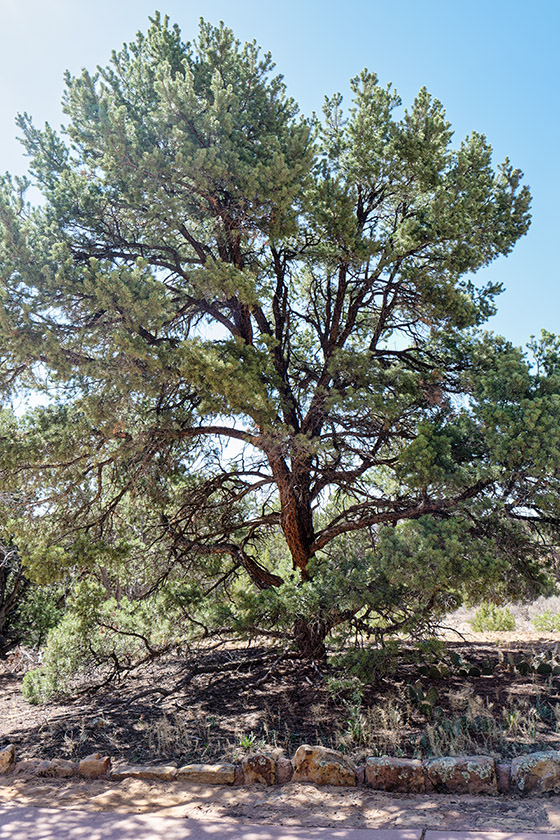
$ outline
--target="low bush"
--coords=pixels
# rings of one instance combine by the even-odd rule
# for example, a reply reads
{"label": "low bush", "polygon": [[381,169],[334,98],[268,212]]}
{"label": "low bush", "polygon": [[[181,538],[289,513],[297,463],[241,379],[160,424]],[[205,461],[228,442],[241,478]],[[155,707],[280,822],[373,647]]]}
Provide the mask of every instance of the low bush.
{"label": "low bush", "polygon": [[69,693],[78,686],[84,687],[105,682],[113,677],[127,672],[177,646],[180,636],[176,626],[171,626],[177,615],[167,606],[163,610],[160,596],[154,596],[136,602],[124,597],[119,600],[107,596],[106,590],[94,580],[81,580],[75,587],[67,603],[67,610],[61,622],[49,632],[44,650],[42,667],[27,673],[23,681],[23,695],[30,703],[43,703],[54,697]]}
{"label": "low bush", "polygon": [[515,629],[515,619],[510,610],[506,607],[501,608],[489,602],[483,602],[480,606],[471,622],[472,629],[476,632],[511,631]]}
{"label": "low bush", "polygon": [[544,612],[532,619],[532,623],[537,630],[545,632],[560,632],[560,613],[554,613],[549,610],[545,610]]}
{"label": "low bush", "polygon": [[5,657],[15,648],[21,644],[29,648],[38,649],[43,643],[49,630],[57,624],[62,615],[61,605],[64,599],[63,588],[57,584],[41,586],[33,583],[28,577],[18,550],[14,545],[0,541],[0,659]]}

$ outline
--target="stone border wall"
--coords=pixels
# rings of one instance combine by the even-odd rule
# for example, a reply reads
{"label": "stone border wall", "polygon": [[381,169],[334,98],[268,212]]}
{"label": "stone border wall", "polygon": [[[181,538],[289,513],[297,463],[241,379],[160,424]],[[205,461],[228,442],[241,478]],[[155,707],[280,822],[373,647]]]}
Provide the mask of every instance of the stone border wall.
{"label": "stone border wall", "polygon": [[16,760],[16,747],[11,744],[0,750],[0,775],[13,775],[61,778],[104,779],[119,781],[127,778],[229,785],[271,785],[298,782],[349,787],[361,785],[370,789],[402,793],[504,794],[509,793],[525,794],[560,793],[560,751],[536,752],[514,758],[511,762],[500,763],[487,756],[440,757],[423,760],[386,757],[367,757],[365,765],[357,767],[340,753],[321,746],[301,745],[291,760],[262,753],[247,755],[239,765],[227,763],[154,766],[120,764],[113,767],[110,757],[95,753],[78,762],[57,758],[49,760]]}

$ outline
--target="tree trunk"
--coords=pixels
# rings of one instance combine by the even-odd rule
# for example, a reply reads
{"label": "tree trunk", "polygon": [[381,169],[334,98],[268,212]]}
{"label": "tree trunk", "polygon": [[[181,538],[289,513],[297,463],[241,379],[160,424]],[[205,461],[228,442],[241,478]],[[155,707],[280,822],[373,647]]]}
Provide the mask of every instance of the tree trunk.
{"label": "tree trunk", "polygon": [[[310,580],[308,565],[313,555],[311,549],[314,539],[313,516],[310,491],[309,459],[299,462],[292,456],[292,469],[290,470],[281,454],[271,448],[267,454],[279,492],[281,512],[280,524],[292,558],[293,568],[299,570],[301,582]],[[294,639],[298,652],[302,659],[325,665],[327,660],[325,639],[332,625],[322,618],[297,615],[294,622]]]}
{"label": "tree trunk", "polygon": [[310,660],[322,665],[326,665],[327,659],[327,653],[325,645],[325,640],[330,628],[328,624],[325,620],[317,618],[308,619],[301,616],[295,619],[294,628],[294,638],[298,652],[303,659]]}
{"label": "tree trunk", "polygon": [[267,455],[279,493],[280,501],[280,524],[291,555],[294,569],[298,569],[302,580],[308,580],[308,563],[312,556],[310,548],[314,541],[313,517],[309,487],[310,482],[308,469],[303,465],[293,465],[291,472],[283,457],[273,450],[268,450]]}

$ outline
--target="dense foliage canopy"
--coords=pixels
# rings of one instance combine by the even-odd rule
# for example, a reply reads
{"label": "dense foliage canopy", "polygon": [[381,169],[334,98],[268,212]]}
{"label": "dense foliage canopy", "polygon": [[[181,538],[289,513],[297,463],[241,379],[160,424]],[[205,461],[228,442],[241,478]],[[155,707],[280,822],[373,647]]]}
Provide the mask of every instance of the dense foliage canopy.
{"label": "dense foliage canopy", "polygon": [[[406,111],[395,91],[366,69],[352,81],[353,105],[344,113],[339,94],[326,99],[322,118],[301,119],[271,61],[254,43],[241,45],[227,27],[202,23],[197,41],[184,44],[178,29],[157,14],[146,33],[114,55],[109,67],[66,79],[64,131],[36,128],[26,114],[18,120],[30,162],[30,181],[5,176],[0,199],[1,372],[5,396],[33,388],[49,398],[18,421],[6,408],[2,420],[3,524],[36,579],[52,580],[64,569],[86,570],[137,599],[168,585],[196,626],[215,624],[282,632],[291,625],[303,653],[322,655],[325,634],[346,621],[369,633],[421,627],[467,598],[521,597],[547,588],[559,523],[560,409],[560,345],[547,333],[527,354],[480,328],[493,310],[498,287],[476,285],[472,274],[512,248],[529,227],[529,192],[509,160],[495,168],[486,137],[474,133],[455,146],[442,105],[423,88]],[[36,207],[25,202],[30,182],[43,194]]]}

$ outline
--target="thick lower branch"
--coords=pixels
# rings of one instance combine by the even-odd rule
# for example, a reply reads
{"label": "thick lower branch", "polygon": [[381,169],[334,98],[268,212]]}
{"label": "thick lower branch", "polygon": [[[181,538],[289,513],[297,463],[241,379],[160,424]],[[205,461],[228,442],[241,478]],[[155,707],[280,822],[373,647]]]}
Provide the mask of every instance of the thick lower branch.
{"label": "thick lower branch", "polygon": [[[426,515],[447,511],[457,507],[463,502],[477,495],[492,483],[487,481],[480,481],[454,498],[425,500],[418,504],[405,508],[381,512],[369,513],[374,505],[379,502],[364,503],[354,509],[363,511],[363,515],[351,520],[343,519],[336,524],[332,524],[318,534],[311,547],[312,554],[324,547],[338,535],[355,531],[377,524],[394,523],[406,519],[416,519]],[[347,515],[351,515],[352,511],[347,511]]]}

